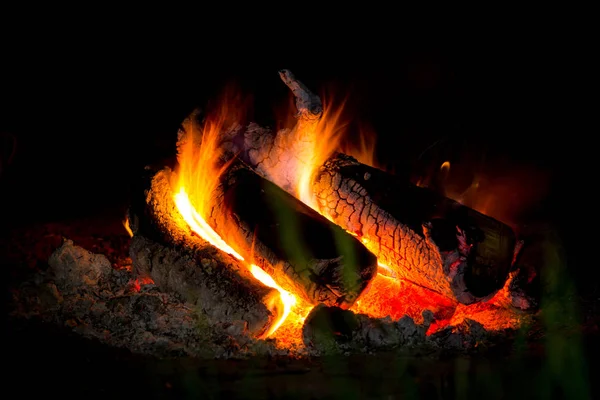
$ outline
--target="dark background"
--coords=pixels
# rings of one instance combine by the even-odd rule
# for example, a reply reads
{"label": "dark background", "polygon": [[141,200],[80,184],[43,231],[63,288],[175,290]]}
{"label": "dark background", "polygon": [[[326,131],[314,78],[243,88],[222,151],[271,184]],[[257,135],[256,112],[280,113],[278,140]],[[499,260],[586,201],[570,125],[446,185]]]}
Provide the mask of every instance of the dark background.
{"label": "dark background", "polygon": [[[542,29],[535,37],[505,34],[513,27],[508,23],[494,40],[475,29],[465,38],[456,38],[441,30],[424,39],[425,26],[408,36],[396,31],[364,37],[364,26],[357,39],[346,35],[355,28],[347,27],[328,37],[294,26],[257,38],[250,23],[242,33],[193,31],[185,40],[139,31],[128,35],[110,34],[113,25],[108,23],[92,35],[76,29],[30,31],[32,23],[24,24],[3,35],[0,62],[0,228],[9,232],[12,227],[102,214],[120,219],[128,202],[130,184],[143,166],[173,155],[177,126],[190,111],[216,98],[227,83],[236,82],[243,92],[254,95],[254,120],[264,125],[276,125],[271,109],[288,101],[289,92],[276,73],[280,68],[288,68],[312,90],[331,89],[337,96],[348,96],[346,117],[353,125],[368,124],[377,136],[377,158],[381,166],[415,180],[437,170],[442,161],[450,160],[452,164],[449,184],[459,193],[469,188],[476,174],[483,182],[478,196],[493,199],[489,214],[517,228],[546,226],[560,235],[568,256],[568,271],[575,279],[580,293],[597,298],[599,273],[593,245],[596,204],[594,192],[595,157],[589,129],[579,129],[564,103],[574,102],[575,98],[563,95],[564,88],[573,85],[583,63],[575,50],[566,56],[557,50],[557,41]],[[71,364],[69,371],[79,372],[82,387],[96,378],[89,368],[110,377],[97,379],[103,382],[142,382],[143,377],[129,376],[142,367],[130,362],[101,361],[106,349],[65,352],[70,340],[58,335],[23,335],[14,329],[7,345],[14,348],[17,375],[31,387],[27,370],[41,377],[62,374],[56,363]],[[147,381],[157,381],[155,371]]]}
{"label": "dark background", "polygon": [[[197,42],[134,34],[110,37],[106,33],[81,37],[67,31],[63,34],[38,35],[35,40],[11,41],[3,49],[3,67],[0,79],[1,100],[0,127],[3,137],[1,181],[2,220],[7,226],[120,210],[127,206],[129,184],[142,166],[173,155],[177,126],[194,107],[203,107],[218,96],[227,83],[236,83],[242,92],[254,96],[254,120],[264,125],[277,125],[272,109],[288,102],[289,92],[276,73],[280,68],[289,68],[309,87],[318,92],[328,89],[339,98],[347,97],[346,119],[353,125],[369,125],[377,138],[377,158],[380,165],[399,174],[409,174],[413,180],[431,175],[443,161],[451,160],[450,181],[454,194],[464,192],[478,176],[482,182],[477,196],[491,200],[485,211],[515,227],[546,220],[558,229],[569,249],[580,243],[573,221],[583,221],[586,207],[592,207],[585,175],[594,161],[587,159],[585,133],[562,124],[564,112],[555,106],[553,99],[571,75],[557,68],[556,55],[549,57],[545,50],[549,45],[542,36],[534,38],[459,40],[440,33],[432,38],[412,40],[386,35],[357,39],[342,36],[322,39],[323,45],[292,45],[283,37],[238,36],[235,41],[212,41],[207,37]],[[11,158],[8,154],[14,137],[17,147]]]}

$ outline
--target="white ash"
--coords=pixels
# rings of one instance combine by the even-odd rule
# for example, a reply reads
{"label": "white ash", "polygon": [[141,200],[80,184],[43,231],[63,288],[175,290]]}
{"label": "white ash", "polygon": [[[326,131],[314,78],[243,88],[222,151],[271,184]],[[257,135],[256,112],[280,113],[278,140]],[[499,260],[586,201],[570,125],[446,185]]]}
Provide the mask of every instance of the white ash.
{"label": "white ash", "polygon": [[[244,358],[251,356],[290,356],[289,350],[276,348],[273,341],[257,340],[247,336],[247,330],[243,323],[210,324],[199,308],[184,302],[175,295],[163,292],[154,284],[136,284],[135,278],[128,269],[113,269],[104,255],[94,254],[76,245],[67,239],[50,257],[48,271],[37,273],[13,291],[13,318],[35,318],[70,329],[83,336],[111,346],[125,348],[133,352],[161,357]],[[351,331],[344,341],[335,338],[315,340],[315,333],[310,331],[310,325],[305,324],[304,339],[307,345],[303,352],[293,356],[317,356],[334,353],[348,355],[354,353],[372,353],[394,349],[416,353],[438,349],[462,351],[474,349],[477,343],[486,339],[486,332],[478,323],[468,320],[457,327],[449,328],[430,336],[426,336],[427,329],[434,319],[429,311],[424,312],[424,324],[418,325],[408,315],[395,322],[390,318],[377,319],[345,310],[351,320]],[[326,307],[320,304],[313,312]]]}

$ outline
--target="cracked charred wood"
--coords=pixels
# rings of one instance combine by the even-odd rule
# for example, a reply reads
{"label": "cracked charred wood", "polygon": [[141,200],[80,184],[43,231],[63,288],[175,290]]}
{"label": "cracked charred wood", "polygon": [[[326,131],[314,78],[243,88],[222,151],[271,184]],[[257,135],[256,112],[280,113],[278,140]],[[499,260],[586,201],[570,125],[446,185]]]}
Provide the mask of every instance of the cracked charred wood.
{"label": "cracked charred wood", "polygon": [[171,173],[169,167],[160,171],[146,170],[144,176],[133,189],[134,194],[128,214],[129,224],[133,233],[130,252],[134,267],[139,274],[151,277],[158,287],[179,295],[186,301],[199,307],[213,324],[234,323],[244,322],[250,335],[259,337],[266,332],[283,308],[279,292],[266,286],[254,278],[244,263],[223,252],[192,233],[176,208],[170,183]]}
{"label": "cracked charred wood", "polygon": [[377,258],[355,238],[294,197],[248,168],[243,162],[235,160],[221,177],[220,184],[217,188],[211,214],[207,221],[226,242],[238,244],[236,249],[245,259],[250,260],[270,274],[282,287],[302,296],[312,304],[322,303],[347,308],[351,306],[367,286],[377,269]]}
{"label": "cracked charred wood", "polygon": [[347,155],[337,154],[326,162],[319,170],[313,181],[313,189],[321,212],[345,229],[357,235],[369,249],[377,255],[380,262],[386,265],[400,277],[466,304],[488,299],[503,286],[508,276],[514,256],[516,241],[512,229],[506,225],[425,188],[419,187],[385,172],[360,163]]}
{"label": "cracked charred wood", "polygon": [[336,224],[360,237],[363,242],[395,275],[437,292],[455,301],[466,304],[488,299],[502,287],[508,276],[515,245],[514,233],[508,226],[453,201],[374,168],[359,163],[353,158],[340,154],[327,160],[315,160],[313,153],[318,140],[319,124],[324,113],[320,98],[313,94],[287,70],[282,70],[280,76],[296,97],[297,123],[292,129],[284,129],[277,132],[252,124],[244,129],[238,126],[224,134],[225,148],[232,154],[237,154],[259,174],[296,197],[303,171],[315,163],[323,166],[313,179],[312,190],[318,201],[319,212],[331,218]]}

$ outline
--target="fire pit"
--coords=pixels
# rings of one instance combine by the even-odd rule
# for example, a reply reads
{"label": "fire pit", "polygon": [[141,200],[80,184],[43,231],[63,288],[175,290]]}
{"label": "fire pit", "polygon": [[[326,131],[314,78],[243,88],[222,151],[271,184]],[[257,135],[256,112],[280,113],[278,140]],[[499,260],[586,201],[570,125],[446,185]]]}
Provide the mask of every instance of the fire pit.
{"label": "fire pit", "polygon": [[[37,313],[112,345],[159,356],[241,357],[253,354],[289,355],[293,356],[372,352],[392,348],[467,351],[489,344],[528,323],[536,302],[516,286],[517,262],[522,245],[510,227],[459,203],[339,152],[343,145],[338,110],[323,101],[285,69],[279,75],[295,95],[296,124],[276,132],[253,123],[241,125],[229,103],[210,115],[193,114],[184,121],[177,137],[177,157],[174,163],[146,168],[135,185],[125,225],[131,236],[128,261],[115,268],[105,256],[92,253],[67,238],[49,257],[50,270],[36,277],[35,302],[21,301],[21,313]],[[22,290],[15,297],[32,293]]]}

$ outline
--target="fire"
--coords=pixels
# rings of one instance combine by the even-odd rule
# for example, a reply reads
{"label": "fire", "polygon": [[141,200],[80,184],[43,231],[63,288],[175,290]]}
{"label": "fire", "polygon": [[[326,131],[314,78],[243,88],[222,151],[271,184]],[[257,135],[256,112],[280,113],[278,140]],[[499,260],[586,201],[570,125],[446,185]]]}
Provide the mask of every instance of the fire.
{"label": "fire", "polygon": [[297,129],[303,129],[303,132],[296,132],[296,137],[312,143],[312,151],[309,160],[301,165],[296,190],[296,197],[318,212],[318,207],[317,202],[312,190],[311,184],[314,176],[317,171],[334,152],[339,149],[339,145],[346,126],[341,120],[343,109],[343,105],[334,109],[330,103],[324,102],[322,117],[317,124],[305,125],[297,125]]}
{"label": "fire", "polygon": [[[418,322],[423,322],[422,311],[427,310],[434,312],[435,320],[426,334],[431,334],[449,325],[460,324],[466,317],[482,323],[488,329],[492,330],[517,327],[521,319],[508,307],[502,307],[492,302],[470,305],[457,305],[453,300],[399,278],[389,266],[378,261],[378,273],[368,288],[351,308],[354,312],[366,314],[374,318],[383,318],[388,316],[397,320],[406,314]],[[358,146],[345,141],[347,124],[341,120],[343,106],[333,110],[330,104],[324,104],[323,116],[318,124],[296,125],[304,128],[305,132],[297,132],[298,136],[313,143],[312,156],[309,161],[301,166],[296,189],[296,197],[331,221],[330,216],[320,211],[311,187],[314,174],[335,151],[341,151],[354,157],[364,164],[377,168],[375,154],[375,136],[373,131],[361,129]],[[439,167],[441,173],[447,178],[451,167],[450,161],[445,161]],[[366,246],[370,243],[366,237],[357,237]],[[355,232],[346,231],[354,236],[358,236]],[[507,291],[506,287],[498,293]]]}
{"label": "fire", "polygon": [[[174,201],[185,222],[193,231],[209,243],[239,260],[245,262],[251,274],[266,286],[276,289],[284,306],[282,312],[261,338],[271,338],[288,348],[302,340],[302,325],[312,306],[281,286],[265,271],[253,263],[251,254],[246,261],[237,243],[227,243],[205,220],[210,215],[212,194],[219,184],[219,178],[228,165],[222,161],[221,135],[236,118],[233,110],[225,104],[215,118],[209,119],[199,128],[192,118],[186,121],[185,131],[190,135],[179,141],[179,168],[176,176]],[[466,318],[485,320],[488,327],[492,328],[496,310],[493,306],[459,306],[443,296],[398,278],[391,268],[378,262],[379,272],[351,310],[358,313],[363,313],[375,318],[383,318],[389,316],[396,320],[407,314],[417,321],[422,320],[422,311],[429,308],[436,317],[436,324],[428,333]],[[297,124],[292,140],[301,140],[311,145],[308,161],[298,157],[296,162],[294,195],[307,205],[331,220],[329,216],[320,212],[312,188],[312,181],[317,171],[334,152],[342,149],[342,141],[347,125],[342,120],[343,105],[335,108],[325,102],[321,119],[314,123]],[[375,144],[372,133],[362,130],[360,147],[351,152],[350,148],[343,149],[368,165],[375,166]],[[440,170],[447,173],[451,168],[448,160],[441,165]],[[368,244],[368,238],[357,237],[364,244]],[[492,316],[482,313],[483,309]],[[506,316],[498,319],[506,321]]]}
{"label": "fire", "polygon": [[186,222],[194,232],[214,246],[240,260],[244,260],[245,259],[232,248],[209,226],[189,200],[189,196],[186,192],[185,187],[181,186],[178,193],[175,194],[174,199],[176,206]]}
{"label": "fire", "polygon": [[270,275],[256,265],[252,264],[250,267],[251,272],[255,278],[267,286],[275,289],[279,291],[284,307],[282,315],[276,323],[271,326],[265,337],[268,337],[274,333],[283,323],[287,318],[291,311],[293,306],[297,304],[297,301],[295,296],[289,292],[281,288],[273,279]]}
{"label": "fire", "polygon": [[122,222],[123,225],[125,229],[131,238],[132,236],[133,238],[133,233],[130,227],[129,223],[129,219],[126,217]]}
{"label": "fire", "polygon": [[357,143],[352,143],[348,140],[344,140],[340,145],[339,151],[353,157],[363,164],[376,168],[383,169],[378,164],[376,157],[376,136],[373,130],[364,126],[360,126],[359,130]]}
{"label": "fire", "polygon": [[[210,211],[210,201],[212,193],[218,185],[218,180],[228,164],[220,163],[221,151],[219,145],[220,135],[224,128],[227,121],[227,109],[223,108],[215,120],[208,120],[201,129],[195,126],[195,122],[191,119],[185,122],[185,128],[189,136],[180,141],[179,156],[179,166],[174,201],[184,220],[195,233],[214,246],[240,260],[245,261],[252,275],[266,286],[276,289],[279,293],[283,306],[283,310],[276,320],[260,338],[272,337],[287,319],[295,306],[300,305],[295,295],[285,290],[276,283],[271,276],[259,267],[247,261],[210,226],[204,218]],[[301,303],[303,312],[307,306]],[[268,308],[272,310],[272,305],[267,304]]]}
{"label": "fire", "polygon": [[[174,199],[177,207],[186,222],[194,232],[214,246],[242,261],[245,261],[243,257],[224,241],[208,224],[197,211],[190,201],[184,187],[180,187],[179,192],[175,194]],[[267,286],[278,290],[284,307],[283,311],[277,320],[261,338],[266,338],[272,336],[280,327],[285,322],[293,308],[298,303],[296,296],[280,287],[271,276],[255,264],[250,264],[249,269],[253,276],[262,283]],[[270,304],[268,309],[272,309]]]}

